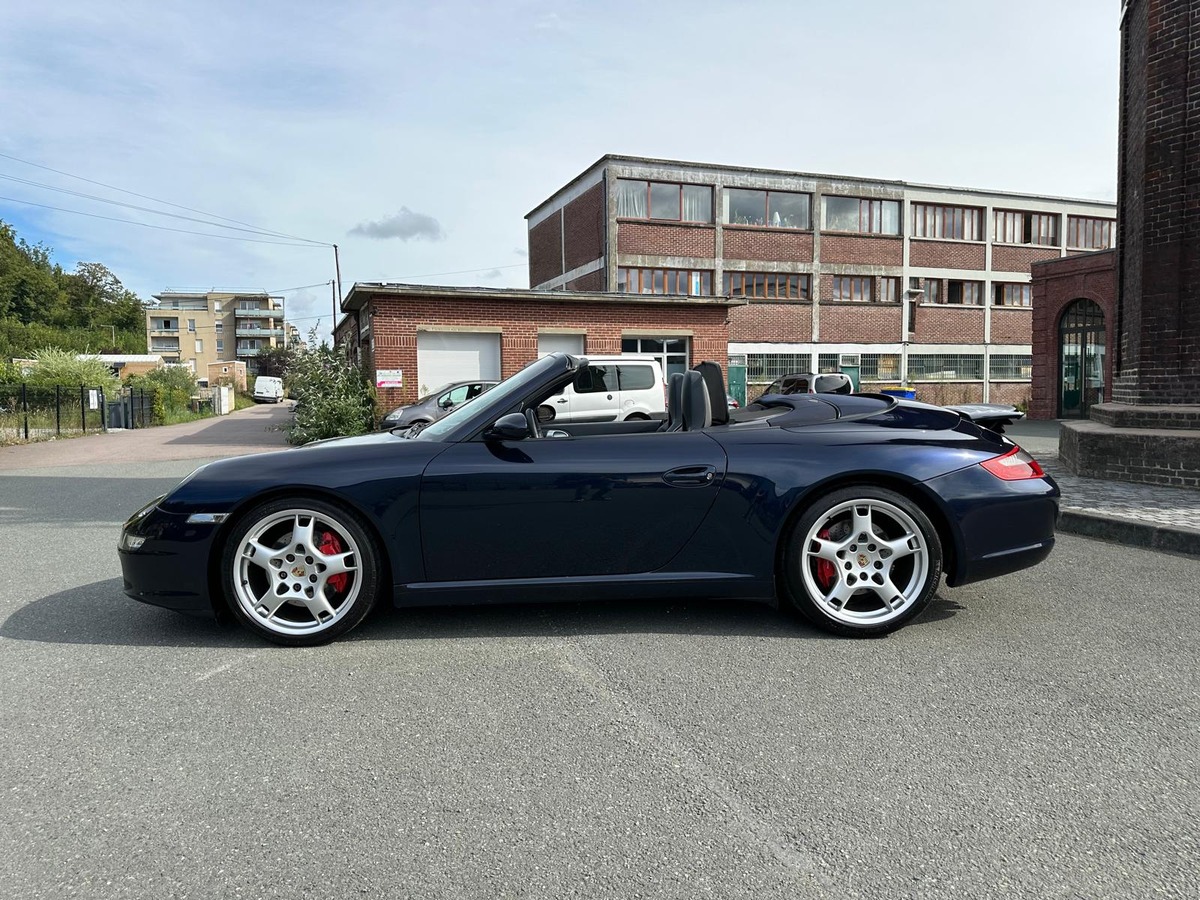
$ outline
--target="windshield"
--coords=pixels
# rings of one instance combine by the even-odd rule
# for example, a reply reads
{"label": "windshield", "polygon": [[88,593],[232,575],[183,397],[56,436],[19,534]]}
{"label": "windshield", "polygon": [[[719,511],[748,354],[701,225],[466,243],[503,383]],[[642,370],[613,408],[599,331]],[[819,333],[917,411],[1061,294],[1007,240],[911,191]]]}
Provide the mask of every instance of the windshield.
{"label": "windshield", "polygon": [[[547,372],[561,368],[563,354],[553,354],[530,363],[520,371],[473,399],[483,399],[500,414],[527,392],[531,386],[544,378]],[[477,412],[481,403],[463,403],[437,421],[422,428],[410,429],[407,437],[424,440],[440,440]]]}

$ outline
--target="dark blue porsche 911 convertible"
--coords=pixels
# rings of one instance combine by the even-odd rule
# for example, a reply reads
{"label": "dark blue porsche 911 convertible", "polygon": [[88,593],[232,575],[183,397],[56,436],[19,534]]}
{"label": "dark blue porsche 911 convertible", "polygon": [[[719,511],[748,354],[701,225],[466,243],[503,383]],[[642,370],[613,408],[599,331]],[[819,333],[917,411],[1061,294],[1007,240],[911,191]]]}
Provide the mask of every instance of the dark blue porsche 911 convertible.
{"label": "dark blue porsche 911 convertible", "polygon": [[710,362],[671,377],[668,419],[552,426],[539,420],[537,408],[587,366],[586,359],[556,353],[539,360],[433,424],[204,465],[129,519],[119,540],[125,590],[134,599],[176,610],[235,618],[268,640],[295,646],[329,641],[355,627],[384,596],[398,606],[680,596],[739,598],[780,604],[837,634],[869,636],[891,632],[923,612],[945,572],[950,586],[997,576],[1039,563],[1053,548],[1059,490],[1031,457],[1007,439],[943,409],[877,395],[771,394],[730,415],[720,367]]}

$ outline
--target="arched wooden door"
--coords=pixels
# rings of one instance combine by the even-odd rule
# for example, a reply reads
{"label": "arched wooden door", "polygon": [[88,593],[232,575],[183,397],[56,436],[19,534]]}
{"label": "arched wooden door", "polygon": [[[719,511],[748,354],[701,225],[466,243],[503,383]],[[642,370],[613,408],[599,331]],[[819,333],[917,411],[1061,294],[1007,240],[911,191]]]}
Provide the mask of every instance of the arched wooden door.
{"label": "arched wooden door", "polygon": [[1091,300],[1079,299],[1070,304],[1063,313],[1059,328],[1059,393],[1058,416],[1062,418],[1087,418],[1092,405],[1104,400],[1105,366],[1105,327],[1103,310]]}

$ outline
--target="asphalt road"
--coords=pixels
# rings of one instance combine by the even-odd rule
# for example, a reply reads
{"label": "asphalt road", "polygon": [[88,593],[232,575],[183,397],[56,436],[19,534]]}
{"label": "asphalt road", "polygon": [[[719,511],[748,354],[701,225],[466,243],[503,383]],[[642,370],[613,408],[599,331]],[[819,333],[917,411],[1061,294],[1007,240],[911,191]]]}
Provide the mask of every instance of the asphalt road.
{"label": "asphalt road", "polygon": [[1200,894],[1200,708],[1196,590],[1200,561],[1063,537],[1051,560],[1035,570],[956,590],[944,589],[922,620],[886,640],[833,640],[769,609],[721,602],[387,611],[331,647],[296,650],[265,645],[245,633],[139,605],[121,595],[115,547],[118,522],[197,463],[168,461],[0,471],[0,544],[7,560],[0,610],[0,895],[13,898],[674,897],[754,898],[859,897],[1194,897]]}

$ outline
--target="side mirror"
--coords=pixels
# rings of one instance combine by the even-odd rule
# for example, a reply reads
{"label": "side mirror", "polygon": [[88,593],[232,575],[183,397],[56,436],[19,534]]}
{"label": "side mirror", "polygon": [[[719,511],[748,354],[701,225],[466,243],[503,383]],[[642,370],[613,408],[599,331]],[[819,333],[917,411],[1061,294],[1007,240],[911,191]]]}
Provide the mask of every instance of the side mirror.
{"label": "side mirror", "polygon": [[523,413],[513,413],[501,416],[484,434],[484,438],[490,440],[522,440],[531,436],[529,423]]}

